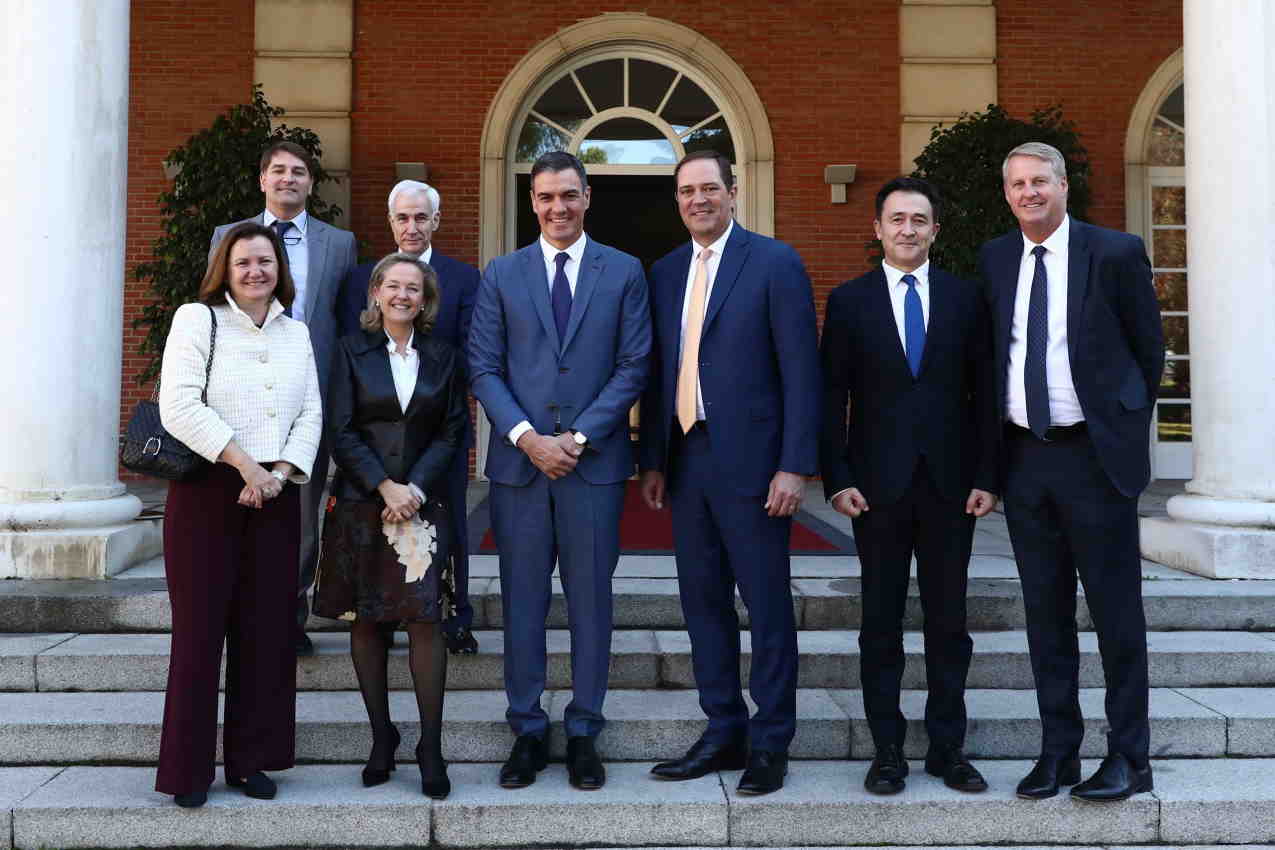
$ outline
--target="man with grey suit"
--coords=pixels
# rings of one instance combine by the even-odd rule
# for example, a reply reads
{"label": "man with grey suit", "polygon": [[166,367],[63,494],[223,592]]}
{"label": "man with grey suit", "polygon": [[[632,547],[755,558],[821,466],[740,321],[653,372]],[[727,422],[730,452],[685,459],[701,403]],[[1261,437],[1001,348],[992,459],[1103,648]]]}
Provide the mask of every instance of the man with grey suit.
{"label": "man with grey suit", "polygon": [[[287,314],[307,324],[315,357],[321,393],[325,399],[333,351],[338,334],[337,323],[338,294],[344,280],[358,262],[354,235],[309,216],[305,208],[313,186],[314,172],[309,153],[298,144],[278,140],[261,154],[258,183],[265,197],[266,210],[249,220],[275,229],[285,246],[288,264],[296,289],[296,299]],[[309,484],[301,485],[302,537],[297,610],[297,654],[310,655],[314,647],[303,629],[309,613],[307,593],[315,577],[319,544],[319,511],[328,465],[328,446],[322,441],[313,467],[316,472]],[[218,226],[213,233],[209,254],[210,258],[225,233],[240,221]]]}
{"label": "man with grey suit", "polygon": [[492,527],[498,548],[504,628],[505,686],[509,704],[506,715],[517,739],[499,777],[503,788],[530,786],[546,763],[549,719],[540,702],[546,681],[546,623],[555,561],[566,600],[571,641],[572,697],[564,712],[569,781],[585,791],[602,787],[606,775],[593,743],[605,722],[602,711],[608,680],[612,622],[611,579],[619,557],[619,528],[625,484],[635,469],[628,429],[629,410],[646,384],[652,335],[645,276],[638,259],[586,237],[583,220],[591,198],[586,173],[578,159],[561,151],[542,155],[531,169],[531,203],[540,225],[540,237],[530,245],[493,260],[486,268],[475,304],[468,343],[472,389],[493,424],[485,470],[490,482]]}

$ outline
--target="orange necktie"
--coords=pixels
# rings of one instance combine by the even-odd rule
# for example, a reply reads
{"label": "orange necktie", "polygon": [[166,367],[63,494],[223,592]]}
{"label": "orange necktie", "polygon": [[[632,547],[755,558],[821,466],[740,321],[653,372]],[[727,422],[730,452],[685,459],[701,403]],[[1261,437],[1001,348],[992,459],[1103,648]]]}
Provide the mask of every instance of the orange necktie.
{"label": "orange necktie", "polygon": [[678,375],[676,407],[678,420],[684,433],[689,433],[696,421],[696,402],[698,378],[698,360],[705,309],[707,282],[707,262],[712,253],[711,249],[704,249],[700,255],[692,286],[684,336],[681,361]]}

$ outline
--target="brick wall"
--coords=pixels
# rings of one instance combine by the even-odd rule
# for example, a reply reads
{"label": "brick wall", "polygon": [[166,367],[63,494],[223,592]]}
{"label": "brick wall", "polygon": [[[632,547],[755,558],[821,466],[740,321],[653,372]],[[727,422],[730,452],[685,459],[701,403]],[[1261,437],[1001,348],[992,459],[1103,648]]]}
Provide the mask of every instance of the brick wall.
{"label": "brick wall", "polygon": [[136,352],[145,332],[131,325],[149,299],[146,287],[131,276],[134,265],[151,258],[151,245],[161,231],[157,196],[168,187],[161,164],[166,155],[230,106],[249,100],[252,85],[254,0],[134,0],[131,4],[128,192],[124,310],[122,424],[138,400],[149,397],[151,386],[139,387],[134,379],[144,369],[146,360]]}
{"label": "brick wall", "polygon": [[1047,5],[1027,0],[997,0],[999,101],[1012,115],[1027,116],[1033,109],[1061,102],[1064,116],[1074,121],[1091,158],[1093,201],[1089,217],[1097,224],[1120,229],[1125,227],[1124,146],[1131,111],[1153,73],[1167,57],[1183,45],[1182,0],[1130,0],[1096,3],[1085,0],[1058,0]]}
{"label": "brick wall", "polygon": [[[523,0],[423,4],[393,0],[362,1],[355,6],[353,161],[350,225],[374,254],[393,248],[383,209],[396,161],[424,161],[431,166],[430,180],[443,194],[443,221],[435,241],[442,252],[476,263],[479,243],[479,145],[486,111],[502,81],[529,49],[565,26],[605,11],[639,11],[688,26],[714,41],[742,67],[765,104],[775,142],[775,234],[799,250],[813,279],[819,312],[832,286],[863,271],[875,190],[899,170],[898,0],[802,0],[785,4],[748,0],[693,5],[662,0],[613,0],[606,5],[570,0],[552,6]],[[1150,75],[1181,43],[1181,0],[1059,1],[1045,6],[1025,0],[997,0],[1000,102],[1015,116],[1057,101],[1077,123],[1093,160],[1094,221],[1119,228],[1124,222],[1123,142],[1130,111]],[[128,267],[147,257],[158,227],[155,199],[164,186],[162,156],[233,103],[244,102],[250,94],[253,62],[253,0],[134,0],[132,7]],[[146,297],[138,283],[128,281],[125,296],[124,412],[146,392],[132,381],[142,364],[135,350],[141,335],[128,328]],[[845,205],[832,205],[821,175],[825,164],[855,162],[859,169]]]}

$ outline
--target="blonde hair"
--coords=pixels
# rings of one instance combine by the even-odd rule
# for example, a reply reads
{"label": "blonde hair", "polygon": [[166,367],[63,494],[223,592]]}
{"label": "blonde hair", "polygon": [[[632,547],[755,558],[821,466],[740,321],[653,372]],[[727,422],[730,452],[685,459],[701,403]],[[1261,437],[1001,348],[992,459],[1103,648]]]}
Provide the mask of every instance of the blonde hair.
{"label": "blonde hair", "polygon": [[440,302],[440,290],[437,275],[431,267],[416,257],[402,252],[396,252],[388,255],[377,262],[370,277],[367,295],[367,305],[359,317],[360,327],[366,331],[374,331],[383,330],[383,319],[381,311],[374,297],[374,293],[383,281],[390,268],[399,264],[407,264],[415,267],[422,272],[424,302],[421,310],[414,319],[413,325],[416,331],[422,334],[429,334],[432,330],[438,313]]}

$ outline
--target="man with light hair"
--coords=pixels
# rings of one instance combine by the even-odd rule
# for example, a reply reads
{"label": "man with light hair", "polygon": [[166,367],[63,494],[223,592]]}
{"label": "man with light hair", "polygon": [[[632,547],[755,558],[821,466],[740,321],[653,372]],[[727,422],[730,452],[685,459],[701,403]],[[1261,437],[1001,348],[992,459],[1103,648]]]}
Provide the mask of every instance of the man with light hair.
{"label": "man with light hair", "polygon": [[[992,318],[996,394],[1004,424],[1002,493],[1005,514],[1022,584],[1028,640],[1042,724],[1041,755],[1033,770],[1017,785],[1018,796],[1030,799],[1053,797],[1066,784],[1076,799],[1109,802],[1152,790],[1148,713],[1149,691],[1145,617],[1143,612],[1137,498],[1149,481],[1149,431],[1164,360],[1161,321],[1147,253],[1139,237],[1073,220],[1067,213],[1068,184],[1064,159],[1057,149],[1036,141],[1013,148],[1003,162],[1003,193],[1020,227],[983,245],[978,261]],[[1077,574],[1081,582],[1101,653],[1106,684],[1107,756],[1093,777],[1081,783],[1079,753],[1085,730],[1078,697]]]}
{"label": "man with light hair", "polygon": [[[432,267],[438,276],[441,298],[432,336],[465,351],[474,301],[480,278],[475,267],[443,255],[432,246],[432,237],[439,227],[441,199],[437,190],[425,183],[413,180],[403,180],[394,185],[388,196],[388,220],[398,250],[419,258]],[[468,599],[468,551],[466,505],[469,449],[473,446],[472,425],[467,423],[461,450],[456,452],[448,476],[448,497],[453,518],[453,545],[456,616],[444,623],[448,647],[453,652],[477,652],[477,644],[470,630],[474,613]],[[369,281],[376,262],[367,262],[354,269],[342,287],[338,317],[342,335],[359,330],[359,314],[369,306]]]}

